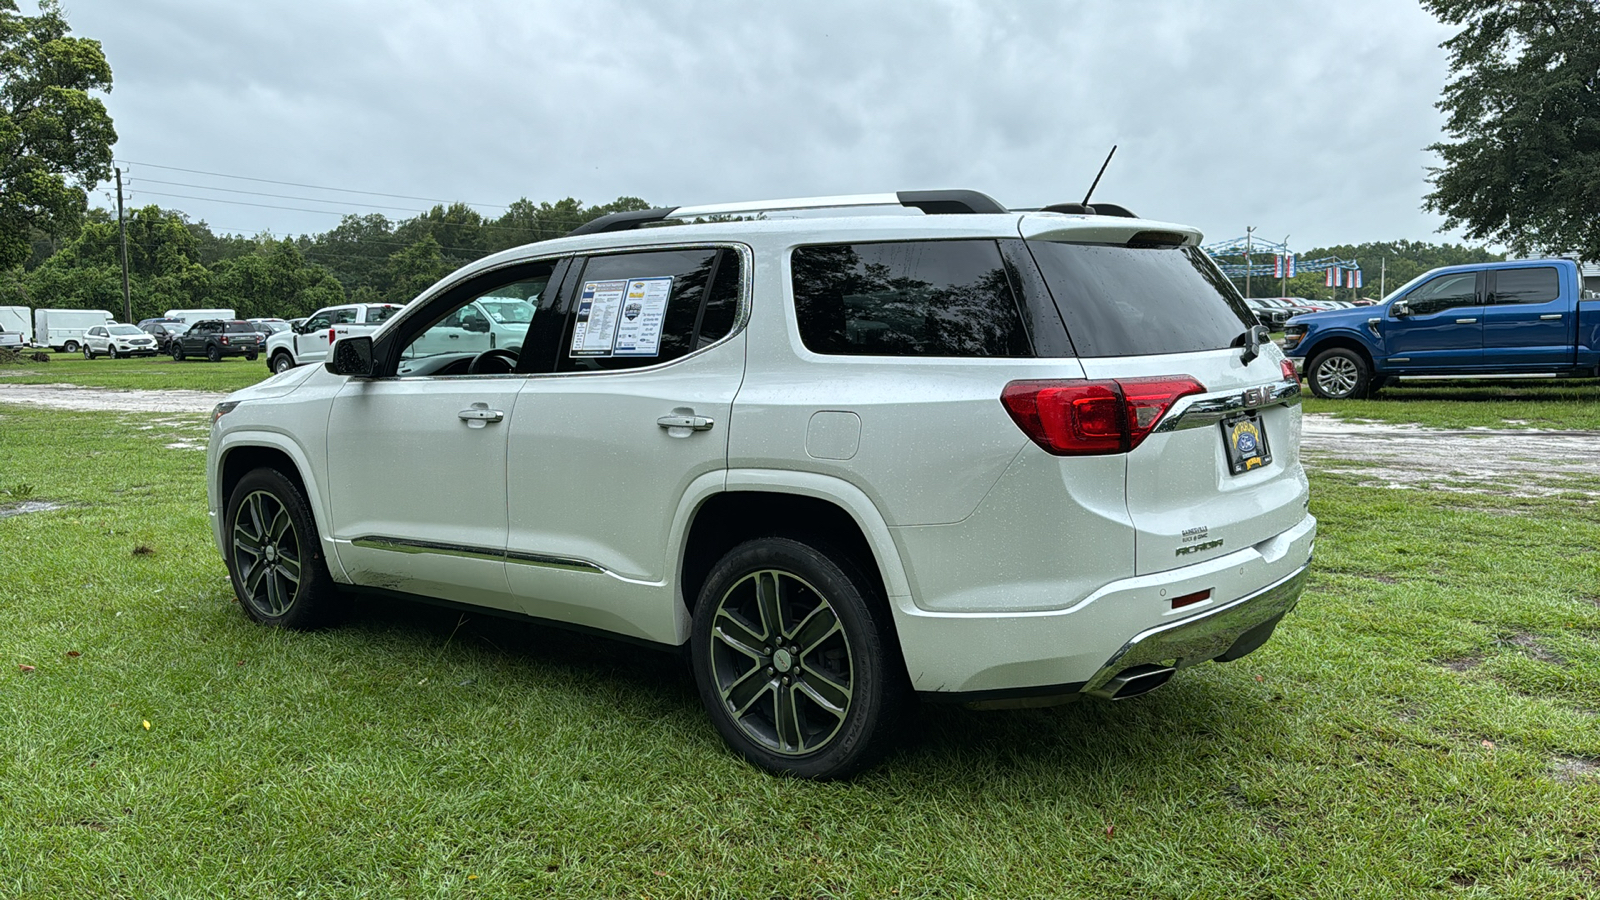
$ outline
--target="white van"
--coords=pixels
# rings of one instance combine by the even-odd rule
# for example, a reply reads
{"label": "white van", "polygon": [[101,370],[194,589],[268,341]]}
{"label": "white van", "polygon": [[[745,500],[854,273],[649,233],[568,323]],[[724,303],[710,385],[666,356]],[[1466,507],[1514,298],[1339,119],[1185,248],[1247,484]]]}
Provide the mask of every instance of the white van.
{"label": "white van", "polygon": [[163,314],[167,318],[174,318],[179,320],[187,326],[191,326],[199,321],[216,319],[225,320],[233,320],[238,318],[233,308],[217,308],[215,309],[169,309]]}
{"label": "white van", "polygon": [[87,329],[114,323],[115,319],[106,310],[87,310],[39,309],[34,311],[34,335],[37,343],[59,352],[78,353],[83,345],[83,334]]}
{"label": "white van", "polygon": [[31,312],[30,308],[25,306],[0,306],[0,332],[17,333],[21,334],[21,341],[24,346],[32,346],[34,331]]}

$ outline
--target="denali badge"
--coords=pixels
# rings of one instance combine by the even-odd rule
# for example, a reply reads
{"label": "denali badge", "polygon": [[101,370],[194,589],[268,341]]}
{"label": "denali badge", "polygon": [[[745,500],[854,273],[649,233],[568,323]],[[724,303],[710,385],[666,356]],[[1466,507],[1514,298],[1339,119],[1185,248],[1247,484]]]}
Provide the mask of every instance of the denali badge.
{"label": "denali badge", "polygon": [[1224,542],[1223,538],[1207,542],[1177,548],[1174,554],[1179,556],[1190,554],[1207,550],[1222,546]]}

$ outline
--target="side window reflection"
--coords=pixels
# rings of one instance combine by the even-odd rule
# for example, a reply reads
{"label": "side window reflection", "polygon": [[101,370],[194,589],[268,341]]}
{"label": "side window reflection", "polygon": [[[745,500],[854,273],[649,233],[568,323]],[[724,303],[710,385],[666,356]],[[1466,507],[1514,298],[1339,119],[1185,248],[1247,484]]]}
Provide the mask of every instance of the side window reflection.
{"label": "side window reflection", "polygon": [[445,311],[432,325],[412,339],[402,352],[397,374],[401,376],[443,376],[473,374],[506,374],[515,370],[529,329],[549,280],[551,270],[547,267],[539,274],[495,287]]}

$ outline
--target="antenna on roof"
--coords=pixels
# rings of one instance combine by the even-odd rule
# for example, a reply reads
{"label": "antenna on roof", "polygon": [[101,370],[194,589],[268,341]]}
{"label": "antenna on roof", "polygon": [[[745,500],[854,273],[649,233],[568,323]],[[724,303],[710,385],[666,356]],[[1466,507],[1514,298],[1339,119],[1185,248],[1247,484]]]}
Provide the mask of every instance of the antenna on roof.
{"label": "antenna on roof", "polygon": [[1097,175],[1085,196],[1082,205],[1088,207],[1089,201],[1100,180],[1109,164],[1117,149],[1117,145],[1113,145]]}

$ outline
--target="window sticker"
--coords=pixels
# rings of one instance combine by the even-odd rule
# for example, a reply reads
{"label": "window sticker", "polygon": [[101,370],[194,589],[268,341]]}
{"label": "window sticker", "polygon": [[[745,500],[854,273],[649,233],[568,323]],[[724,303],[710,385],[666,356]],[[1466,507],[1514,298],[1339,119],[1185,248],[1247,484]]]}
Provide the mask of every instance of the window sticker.
{"label": "window sticker", "polygon": [[659,355],[665,310],[671,293],[673,276],[629,279],[623,303],[621,318],[613,345],[613,356],[654,357]]}
{"label": "window sticker", "polygon": [[623,299],[628,283],[626,279],[585,282],[581,294],[569,355],[571,357],[606,357],[611,356]]}

